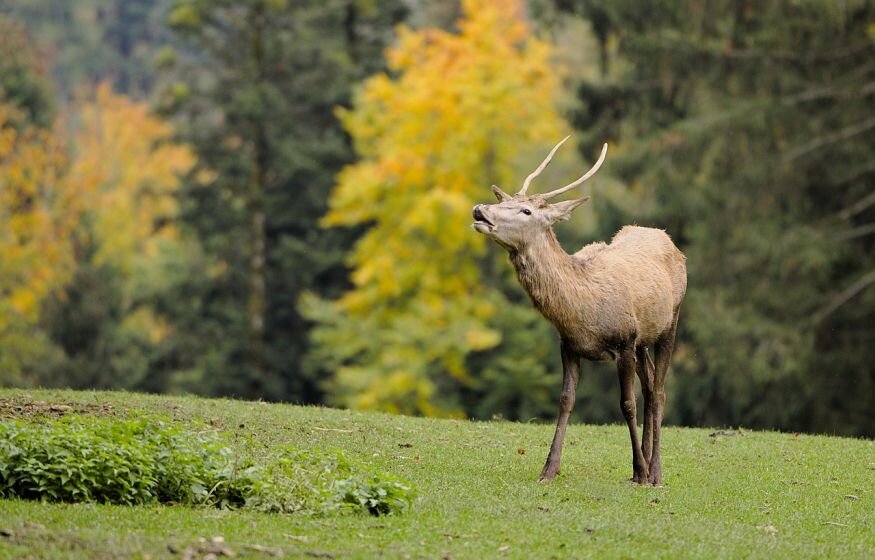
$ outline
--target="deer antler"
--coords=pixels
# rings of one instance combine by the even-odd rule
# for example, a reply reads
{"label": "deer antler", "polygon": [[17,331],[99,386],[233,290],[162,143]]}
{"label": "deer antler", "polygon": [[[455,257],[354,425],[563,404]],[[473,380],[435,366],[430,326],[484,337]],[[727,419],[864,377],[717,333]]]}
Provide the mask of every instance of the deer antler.
{"label": "deer antler", "polygon": [[526,178],[520,191],[515,196],[525,195],[532,180],[538,176],[546,167],[550,162],[558,149],[562,144],[570,138],[570,134],[560,141],[549,153],[545,160]]}
{"label": "deer antler", "polygon": [[[545,200],[549,199],[564,193],[580,185],[596,173],[602,164],[605,158],[608,146],[605,142],[598,160],[591,169],[578,179],[571,183],[565,186],[545,194],[540,195],[541,198]],[[547,163],[552,155],[552,151],[547,161]]]}

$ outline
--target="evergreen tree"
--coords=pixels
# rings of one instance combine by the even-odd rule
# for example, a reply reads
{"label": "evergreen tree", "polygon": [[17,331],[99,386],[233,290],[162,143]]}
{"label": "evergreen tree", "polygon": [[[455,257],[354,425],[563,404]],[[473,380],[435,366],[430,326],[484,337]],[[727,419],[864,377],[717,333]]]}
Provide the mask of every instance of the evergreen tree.
{"label": "evergreen tree", "polygon": [[4,125],[20,128],[33,125],[43,128],[51,127],[54,116],[54,105],[48,81],[45,77],[23,26],[9,18],[0,15],[0,103],[6,106]]}
{"label": "evergreen tree", "polygon": [[74,2],[59,0],[5,0],[0,7],[0,14],[5,14],[26,26],[37,48],[46,57],[52,78],[63,98],[72,99],[81,91],[91,91],[101,83],[110,81],[115,91],[138,98],[146,97],[152,90],[156,80],[153,63],[160,46],[169,41],[169,34],[162,20],[171,0],[78,0]]}
{"label": "evergreen tree", "polygon": [[216,0],[178,0],[173,6],[168,19],[183,45],[176,56],[173,82],[160,100],[164,110],[177,116],[201,160],[188,183],[183,196],[183,219],[197,233],[211,262],[208,281],[186,286],[188,290],[198,290],[203,307],[195,310],[196,318],[183,313],[176,319],[191,328],[190,346],[179,349],[174,367],[189,372],[186,386],[207,392],[315,402],[321,396],[316,382],[301,371],[301,358],[307,347],[307,324],[296,311],[299,294],[305,289],[332,295],[344,282],[342,256],[350,241],[350,233],[320,231],[315,222],[324,212],[328,189],[337,170],[352,158],[348,143],[334,115],[335,107],[348,103],[351,83],[381,66],[381,51],[404,12],[399,2],[250,0],[235,2]]}
{"label": "evergreen tree", "polygon": [[587,17],[602,48],[604,64],[602,80],[584,82],[578,91],[582,106],[575,123],[594,144],[606,138],[617,140],[613,168],[642,203],[599,211],[622,220],[667,228],[688,256],[690,285],[682,316],[668,420],[689,425],[731,424],[872,435],[875,431],[875,370],[867,355],[875,340],[872,317],[875,310],[875,258],[871,247],[875,202],[870,189],[875,157],[875,118],[872,113],[875,6],[870,2],[656,1],[643,11],[638,1],[559,0],[556,4]]}

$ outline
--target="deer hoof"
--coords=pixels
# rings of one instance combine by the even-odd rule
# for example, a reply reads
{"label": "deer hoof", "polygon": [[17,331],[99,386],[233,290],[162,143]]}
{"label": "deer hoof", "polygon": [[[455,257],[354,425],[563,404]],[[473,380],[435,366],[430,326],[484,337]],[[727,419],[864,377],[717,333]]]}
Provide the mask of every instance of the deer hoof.
{"label": "deer hoof", "polygon": [[650,484],[650,478],[647,472],[639,473],[641,472],[636,472],[633,476],[631,480],[632,483],[640,485],[646,485]]}
{"label": "deer hoof", "polygon": [[545,468],[542,472],[538,480],[540,482],[548,482],[553,480],[559,473],[559,469]]}

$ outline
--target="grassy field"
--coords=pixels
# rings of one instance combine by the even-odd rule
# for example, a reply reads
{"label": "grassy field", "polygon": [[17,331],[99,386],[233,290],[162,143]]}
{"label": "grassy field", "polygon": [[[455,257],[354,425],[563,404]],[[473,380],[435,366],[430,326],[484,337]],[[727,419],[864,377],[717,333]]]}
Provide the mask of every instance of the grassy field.
{"label": "grassy field", "polygon": [[[145,507],[51,504],[0,499],[0,558],[200,558],[223,553],[250,558],[636,558],[875,558],[875,441],[765,432],[717,433],[713,430],[666,428],[663,432],[664,488],[635,487],[628,482],[632,468],[626,427],[571,425],[566,441],[562,473],[551,485],[535,482],[552,437],[552,426],[426,419],[252,402],[152,396],[121,393],[0,390],[3,416],[28,414],[33,401],[73,406],[69,411],[124,416],[141,411],[162,413],[180,421],[202,420],[222,430],[241,453],[270,454],[273,445],[290,444],[303,448],[338,449],[411,482],[420,496],[412,510],[402,516],[313,518],[166,506]],[[55,413],[69,412],[63,405]]]}

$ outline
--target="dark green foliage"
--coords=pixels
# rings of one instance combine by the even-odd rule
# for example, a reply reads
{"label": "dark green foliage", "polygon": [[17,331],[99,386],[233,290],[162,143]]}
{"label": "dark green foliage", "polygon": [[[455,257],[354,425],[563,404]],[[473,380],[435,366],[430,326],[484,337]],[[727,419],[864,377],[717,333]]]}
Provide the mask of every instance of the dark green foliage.
{"label": "dark green foliage", "polygon": [[304,452],[289,448],[276,449],[272,462],[266,466],[258,466],[234,453],[214,432],[194,431],[162,419],[121,420],[83,417],[67,417],[58,421],[42,423],[7,421],[0,423],[0,497],[69,502],[94,502],[127,505],[161,503],[214,506],[224,508],[246,508],[264,512],[317,514],[360,513],[379,515],[403,512],[411,503],[413,491],[402,482],[349,461],[340,453]]}
{"label": "dark green foliage", "polygon": [[[391,38],[392,27],[405,14],[400,2],[322,1],[295,2],[256,0],[234,3],[206,0],[175,1],[167,19],[182,46],[166,57],[165,72],[170,84],[159,96],[161,109],[184,125],[183,135],[197,150],[201,165],[192,175],[183,196],[185,224],[196,234],[219,273],[209,283],[189,282],[202,304],[191,318],[182,309],[175,320],[190,327],[182,345],[166,357],[165,364],[196,383],[198,391],[317,403],[323,397],[317,376],[325,372],[302,370],[309,326],[297,311],[299,295],[306,290],[333,297],[347,284],[342,255],[351,247],[355,232],[320,229],[317,223],[326,210],[326,200],[336,172],[352,159],[351,148],[334,114],[336,106],[348,104],[353,84],[382,66],[382,50]],[[208,181],[195,180],[202,169],[216,174]],[[180,386],[171,377],[159,391]]]}
{"label": "dark green foliage", "polygon": [[155,350],[143,334],[123,328],[122,323],[130,305],[124,296],[121,275],[109,265],[96,265],[89,259],[81,263],[63,293],[50,298],[43,306],[40,322],[63,356],[57,363],[45,363],[36,374],[36,382],[50,387],[62,378],[65,386],[71,388],[136,388],[147,377],[150,356]]}
{"label": "dark green foliage", "polygon": [[875,123],[872,112],[873,4],[869,2],[652,2],[643,10],[639,2],[593,2],[582,0],[556,3],[589,19],[600,42],[604,63],[600,80],[583,82],[578,91],[581,104],[575,122],[592,145],[607,137],[621,145],[610,164],[642,203],[622,209],[609,229],[625,221],[666,228],[687,254],[690,281],[674,363],[675,379],[668,391],[668,421],[692,425],[734,424],[873,436],[873,366],[864,349],[873,347],[873,276],[871,179],[875,157]]}
{"label": "dark green foliage", "polygon": [[54,105],[48,83],[42,72],[24,28],[15,21],[6,17],[0,11],[0,103],[10,105],[21,113],[10,115],[10,121],[16,128],[32,124],[44,128],[51,126],[54,115]]}
{"label": "dark green foliage", "polygon": [[170,0],[77,0],[73,2],[54,0],[4,0],[0,5],[0,14],[5,14],[25,24],[38,49],[47,56],[46,62],[54,81],[63,97],[70,98],[80,93],[83,86],[90,87],[99,82],[109,80],[116,91],[137,97],[145,97],[155,85],[156,77],[153,66],[157,49],[169,40],[168,30],[161,23],[162,16],[166,11]]}
{"label": "dark green foliage", "polygon": [[[499,309],[494,324],[503,334],[501,343],[491,350],[474,354],[469,359],[471,370],[479,373],[464,396],[464,407],[473,417],[486,419],[497,415],[509,420],[528,421],[532,419],[550,417],[555,413],[557,398],[556,389],[561,383],[561,363],[559,355],[559,340],[552,326],[540,316],[530,312],[527,308],[530,304],[527,299],[515,305],[506,305]],[[502,261],[501,266],[510,266]],[[522,294],[514,293],[517,298]]]}

